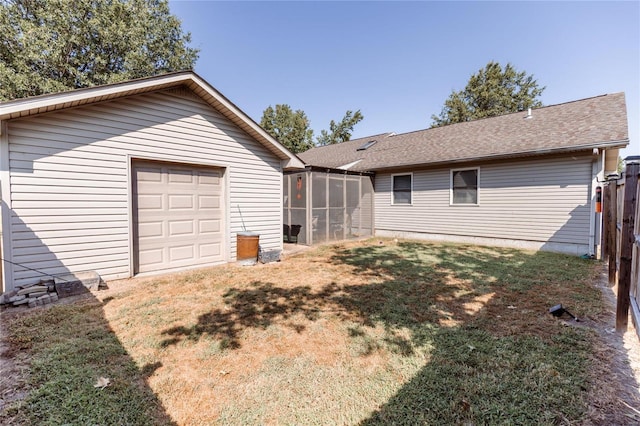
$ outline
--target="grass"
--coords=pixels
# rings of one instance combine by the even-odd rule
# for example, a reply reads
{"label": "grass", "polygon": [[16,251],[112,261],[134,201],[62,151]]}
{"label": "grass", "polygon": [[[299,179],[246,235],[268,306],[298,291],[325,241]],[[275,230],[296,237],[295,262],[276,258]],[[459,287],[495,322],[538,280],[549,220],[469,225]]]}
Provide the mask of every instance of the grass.
{"label": "grass", "polygon": [[[9,407],[3,415],[34,424],[361,424],[572,424],[590,421],[589,396],[597,390],[595,346],[597,337],[589,328],[568,326],[548,315],[548,307],[562,302],[580,317],[599,315],[603,309],[599,291],[593,286],[595,263],[564,255],[472,246],[375,239],[316,248],[280,263],[251,267],[225,266],[157,278],[133,280],[81,303],[30,312],[12,319],[8,328],[11,350],[30,360],[28,398]],[[98,377],[108,377],[112,384],[103,390],[92,387]]]}
{"label": "grass", "polygon": [[[145,371],[136,365],[104,319],[100,305],[95,301],[73,305],[59,306],[21,316],[10,323],[9,341],[15,356],[29,358],[29,382],[31,389],[27,399],[21,404],[10,407],[4,415],[8,418],[16,416],[15,422],[48,425],[73,424],[172,424],[155,395],[145,384]],[[107,391],[93,387],[99,377],[109,377],[111,384]]]}

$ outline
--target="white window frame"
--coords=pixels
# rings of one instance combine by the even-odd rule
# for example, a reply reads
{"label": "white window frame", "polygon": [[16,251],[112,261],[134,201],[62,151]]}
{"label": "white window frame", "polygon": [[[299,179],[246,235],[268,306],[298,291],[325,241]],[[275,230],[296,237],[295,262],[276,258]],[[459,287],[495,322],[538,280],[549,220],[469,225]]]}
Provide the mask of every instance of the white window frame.
{"label": "white window frame", "polygon": [[[405,206],[409,206],[413,205],[414,197],[413,198],[414,187],[413,185],[414,181],[414,177],[412,171],[407,173],[399,173],[391,175],[391,205]],[[395,203],[394,198],[394,181],[396,176],[410,176],[411,181],[410,192],[410,203]]]}
{"label": "white window frame", "polygon": [[[480,181],[481,183],[480,167],[468,167],[462,168],[450,169],[450,183],[449,187],[450,191],[450,206],[480,206]],[[454,203],[453,191],[454,191],[453,181],[454,173],[461,171],[469,171],[471,170],[475,170],[477,175],[476,196],[476,203]]]}

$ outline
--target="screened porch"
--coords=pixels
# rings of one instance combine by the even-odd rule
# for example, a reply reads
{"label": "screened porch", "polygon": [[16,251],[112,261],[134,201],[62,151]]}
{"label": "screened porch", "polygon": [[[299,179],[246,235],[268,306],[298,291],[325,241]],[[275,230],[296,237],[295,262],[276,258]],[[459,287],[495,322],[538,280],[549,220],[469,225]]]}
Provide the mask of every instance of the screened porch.
{"label": "screened porch", "polygon": [[333,241],[373,236],[373,178],[371,174],[349,172],[340,170],[310,168],[304,171],[284,175],[283,190],[283,242],[310,245]]}

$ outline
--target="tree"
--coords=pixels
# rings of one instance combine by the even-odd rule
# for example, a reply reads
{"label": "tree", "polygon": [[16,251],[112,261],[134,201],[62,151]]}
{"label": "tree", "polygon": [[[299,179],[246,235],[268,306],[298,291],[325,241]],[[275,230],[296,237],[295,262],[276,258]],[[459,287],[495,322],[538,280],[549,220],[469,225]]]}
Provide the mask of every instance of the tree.
{"label": "tree", "polygon": [[329,132],[322,130],[320,135],[317,139],[317,144],[321,146],[344,142],[350,140],[354,126],[364,118],[359,109],[355,113],[349,110],[345,114],[345,115],[339,123],[337,123],[333,120],[331,120],[330,125]]}
{"label": "tree", "polygon": [[463,91],[453,91],[450,96],[445,102],[444,106],[439,116],[432,115],[432,123],[431,127],[435,127],[505,114],[524,110],[530,107],[539,107],[543,105],[538,99],[546,87],[539,87],[537,82],[532,75],[527,75],[524,71],[518,72],[509,62],[504,69],[496,62],[489,62],[484,69],[480,69],[476,74],[472,75]]}
{"label": "tree", "polygon": [[150,76],[178,70],[192,69],[198,57],[198,50],[188,47],[191,40],[190,33],[183,33],[179,19],[170,14],[167,0],[0,0],[0,100],[5,100]]}
{"label": "tree", "polygon": [[274,108],[270,106],[264,110],[260,124],[268,133],[279,141],[293,153],[298,153],[303,152],[313,147],[313,131],[310,127],[310,122],[303,110],[293,111],[289,105],[283,104],[277,104]]}

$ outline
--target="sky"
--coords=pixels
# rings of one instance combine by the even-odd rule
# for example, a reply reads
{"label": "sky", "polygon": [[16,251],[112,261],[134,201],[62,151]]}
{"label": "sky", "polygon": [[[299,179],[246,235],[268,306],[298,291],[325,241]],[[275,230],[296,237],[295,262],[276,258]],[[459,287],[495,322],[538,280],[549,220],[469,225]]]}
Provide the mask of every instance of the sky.
{"label": "sky", "polygon": [[508,2],[462,1],[380,2],[367,1],[345,2],[260,2],[174,1],[170,2],[171,12],[182,21],[182,30],[192,34],[191,46],[201,50],[195,71],[258,123],[265,108],[281,103],[305,112],[317,137],[331,120],[339,121],[347,110],[360,110],[365,118],[355,126],[352,139],[388,132],[403,133],[428,128],[453,90],[462,90],[472,76],[492,60],[504,65],[511,63],[517,70],[532,74],[540,86],[546,87],[540,99],[544,105],[553,105],[610,93],[625,92],[631,145],[621,153],[622,157],[640,154],[640,1],[602,2]]}

